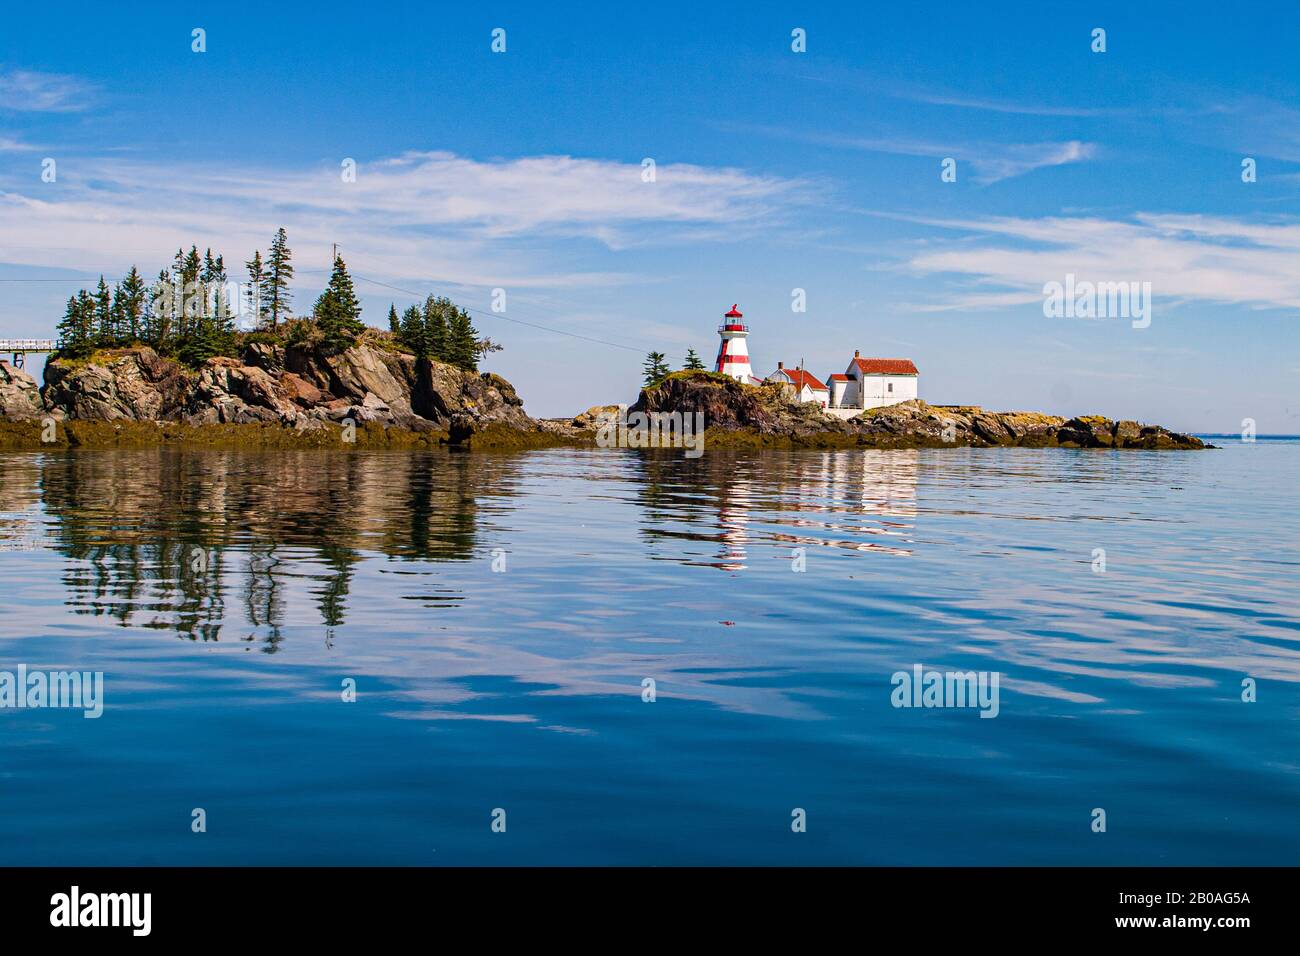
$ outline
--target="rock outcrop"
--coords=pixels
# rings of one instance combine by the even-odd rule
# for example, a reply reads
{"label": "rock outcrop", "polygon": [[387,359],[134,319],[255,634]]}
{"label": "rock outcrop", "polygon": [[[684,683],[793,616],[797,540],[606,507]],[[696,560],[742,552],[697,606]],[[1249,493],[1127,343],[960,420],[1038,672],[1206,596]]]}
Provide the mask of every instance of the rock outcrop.
{"label": "rock outcrop", "polygon": [[145,347],[99,352],[87,360],[56,359],[46,365],[44,389],[38,392],[32,379],[5,366],[0,376],[0,411],[7,420],[47,415],[66,420],[177,422],[193,426],[227,424],[276,424],[300,431],[324,429],[350,418],[359,425],[371,423],[414,431],[444,431],[451,442],[462,442],[490,429],[541,433],[508,381],[495,374],[469,372],[438,362],[417,360],[414,356],[361,344],[333,356],[305,346],[249,345],[240,358],[214,357],[194,371]]}
{"label": "rock outcrop", "polygon": [[[679,372],[669,376],[655,388],[643,390],[629,412],[703,412],[709,444],[826,447],[898,447],[1007,446],[1154,449],[1199,449],[1206,446],[1197,438],[1155,426],[1091,416],[1068,419],[1031,412],[991,412],[975,406],[932,406],[918,399],[868,410],[856,418],[844,420],[825,415],[817,405],[793,401],[780,385],[747,386],[725,376],[704,372]],[[572,427],[584,429],[595,408],[574,420]]]}
{"label": "rock outcrop", "polygon": [[38,418],[45,413],[39,389],[36,382],[22,370],[15,367],[4,361],[0,361],[0,420],[20,421]]}

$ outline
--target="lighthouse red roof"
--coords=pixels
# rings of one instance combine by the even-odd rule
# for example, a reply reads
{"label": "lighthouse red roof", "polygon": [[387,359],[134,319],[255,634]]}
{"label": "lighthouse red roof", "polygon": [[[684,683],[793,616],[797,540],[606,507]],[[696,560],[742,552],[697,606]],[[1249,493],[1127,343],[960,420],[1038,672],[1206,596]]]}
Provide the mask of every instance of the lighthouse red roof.
{"label": "lighthouse red roof", "polygon": [[733,304],[731,310],[725,314],[724,318],[739,318],[743,317],[743,313],[739,312],[737,304]]}

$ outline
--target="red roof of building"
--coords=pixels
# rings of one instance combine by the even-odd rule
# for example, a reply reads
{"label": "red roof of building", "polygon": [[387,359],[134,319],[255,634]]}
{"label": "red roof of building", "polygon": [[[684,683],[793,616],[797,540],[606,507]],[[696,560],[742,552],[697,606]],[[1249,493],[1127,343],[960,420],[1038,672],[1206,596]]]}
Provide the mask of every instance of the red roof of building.
{"label": "red roof of building", "polygon": [[842,373],[834,373],[829,376],[830,381],[848,381],[849,379],[847,375]]}
{"label": "red roof of building", "polygon": [[737,304],[733,304],[731,311],[727,312],[724,317],[729,318],[739,318],[743,317],[743,313],[739,312]]}
{"label": "red roof of building", "polygon": [[805,385],[814,390],[828,390],[826,386],[808,372],[806,370],[785,368],[781,370],[791,381],[795,385],[796,389],[800,389]]}
{"label": "red roof of building", "polygon": [[854,361],[862,374],[873,374],[914,375],[919,374],[917,368],[911,360],[905,359],[875,358],[856,358]]}

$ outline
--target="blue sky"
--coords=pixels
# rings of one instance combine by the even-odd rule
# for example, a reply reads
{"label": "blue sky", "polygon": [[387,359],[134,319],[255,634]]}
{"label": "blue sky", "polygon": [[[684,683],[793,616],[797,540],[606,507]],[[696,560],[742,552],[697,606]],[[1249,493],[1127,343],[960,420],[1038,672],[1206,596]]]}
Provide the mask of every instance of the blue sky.
{"label": "blue sky", "polygon": [[[476,312],[478,328],[505,346],[487,365],[515,382],[532,414],[567,415],[594,403],[633,399],[644,350],[659,348],[678,364],[689,346],[711,361],[719,315],[737,301],[751,325],[750,351],[759,374],[801,359],[819,376],[843,370],[853,352],[915,360],[927,401],[1135,417],[1190,429],[1236,432],[1249,416],[1262,432],[1300,432],[1300,5],[1041,3],[996,4],[659,4],[634,8],[571,4],[543,12],[524,5],[248,5],[133,5],[131,14],[88,4],[13,7],[0,40],[0,280],[0,306],[0,335],[51,333],[78,276],[118,276],[134,262],[151,277],[181,244],[198,243],[241,263],[285,225],[298,263],[296,306],[305,312],[325,282],[332,242],[340,243],[372,325],[416,298],[389,288],[448,294]],[[1097,281],[1152,282],[1151,326],[1135,330],[1126,319],[1047,319],[1041,287],[1070,273]],[[492,289],[506,289],[505,317],[491,313]],[[1242,158],[1257,160],[1257,182],[1241,182]],[[191,52],[193,28],[206,29],[207,53]],[[506,29],[506,53],[489,50],[494,27]],[[57,182],[41,182],[43,158],[57,160]],[[956,159],[957,182],[940,181],[943,158]],[[806,29],[807,53],[791,51],[792,29]],[[1106,53],[1091,52],[1093,28],[1106,29]],[[791,311],[792,289],[806,290],[807,312]],[[356,182],[341,181],[343,159],[357,161]],[[642,182],[642,159],[655,160],[655,182]]]}

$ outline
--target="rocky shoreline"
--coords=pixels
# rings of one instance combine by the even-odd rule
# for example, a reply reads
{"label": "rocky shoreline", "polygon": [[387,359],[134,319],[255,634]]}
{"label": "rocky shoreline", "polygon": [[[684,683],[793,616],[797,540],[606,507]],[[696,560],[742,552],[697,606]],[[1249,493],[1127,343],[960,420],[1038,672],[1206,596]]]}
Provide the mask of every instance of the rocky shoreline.
{"label": "rocky shoreline", "polygon": [[[383,340],[362,342],[333,356],[307,345],[249,344],[239,358],[218,357],[193,370],[146,347],[101,351],[83,360],[56,359],[46,365],[44,388],[24,372],[0,361],[0,448],[13,450],[57,447],[386,448],[458,447],[479,450],[520,450],[550,446],[597,447],[601,415],[619,414],[618,406],[597,406],[571,419],[533,420],[510,383],[495,374],[470,372],[391,349]],[[812,405],[795,402],[777,385],[749,386],[711,372],[677,372],[643,392],[627,413],[701,413],[706,426],[705,447],[720,449],[805,448],[1037,447],[1185,450],[1208,448],[1197,438],[1156,426],[1092,416],[1066,418],[1029,412],[992,412],[973,406],[933,406],[918,400],[869,410],[854,420],[831,418]]]}
{"label": "rocky shoreline", "polygon": [[[120,447],[179,444],[218,447],[429,447],[451,445],[475,448],[545,447],[559,441],[526,414],[513,386],[498,375],[468,371],[387,348],[381,342],[363,342],[332,356],[310,345],[249,344],[239,358],[215,357],[193,370],[146,347],[100,351],[83,360],[55,359],[46,365],[43,388],[22,371],[0,362],[0,447]],[[43,423],[51,419],[56,423],[51,437]]]}
{"label": "rocky shoreline", "polygon": [[[813,404],[796,402],[778,385],[748,386],[712,372],[677,372],[653,388],[643,389],[637,402],[625,411],[627,415],[665,413],[702,414],[707,425],[705,447],[744,449],[773,448],[939,448],[968,447],[1099,448],[1147,450],[1198,450],[1208,447],[1197,437],[1130,420],[1115,421],[1101,416],[1060,417],[1031,412],[992,412],[976,406],[932,406],[918,399],[873,409],[854,419],[843,420],[825,415]],[[596,406],[571,420],[543,420],[542,426],[569,441],[596,444],[601,416],[618,414],[618,406]]]}

